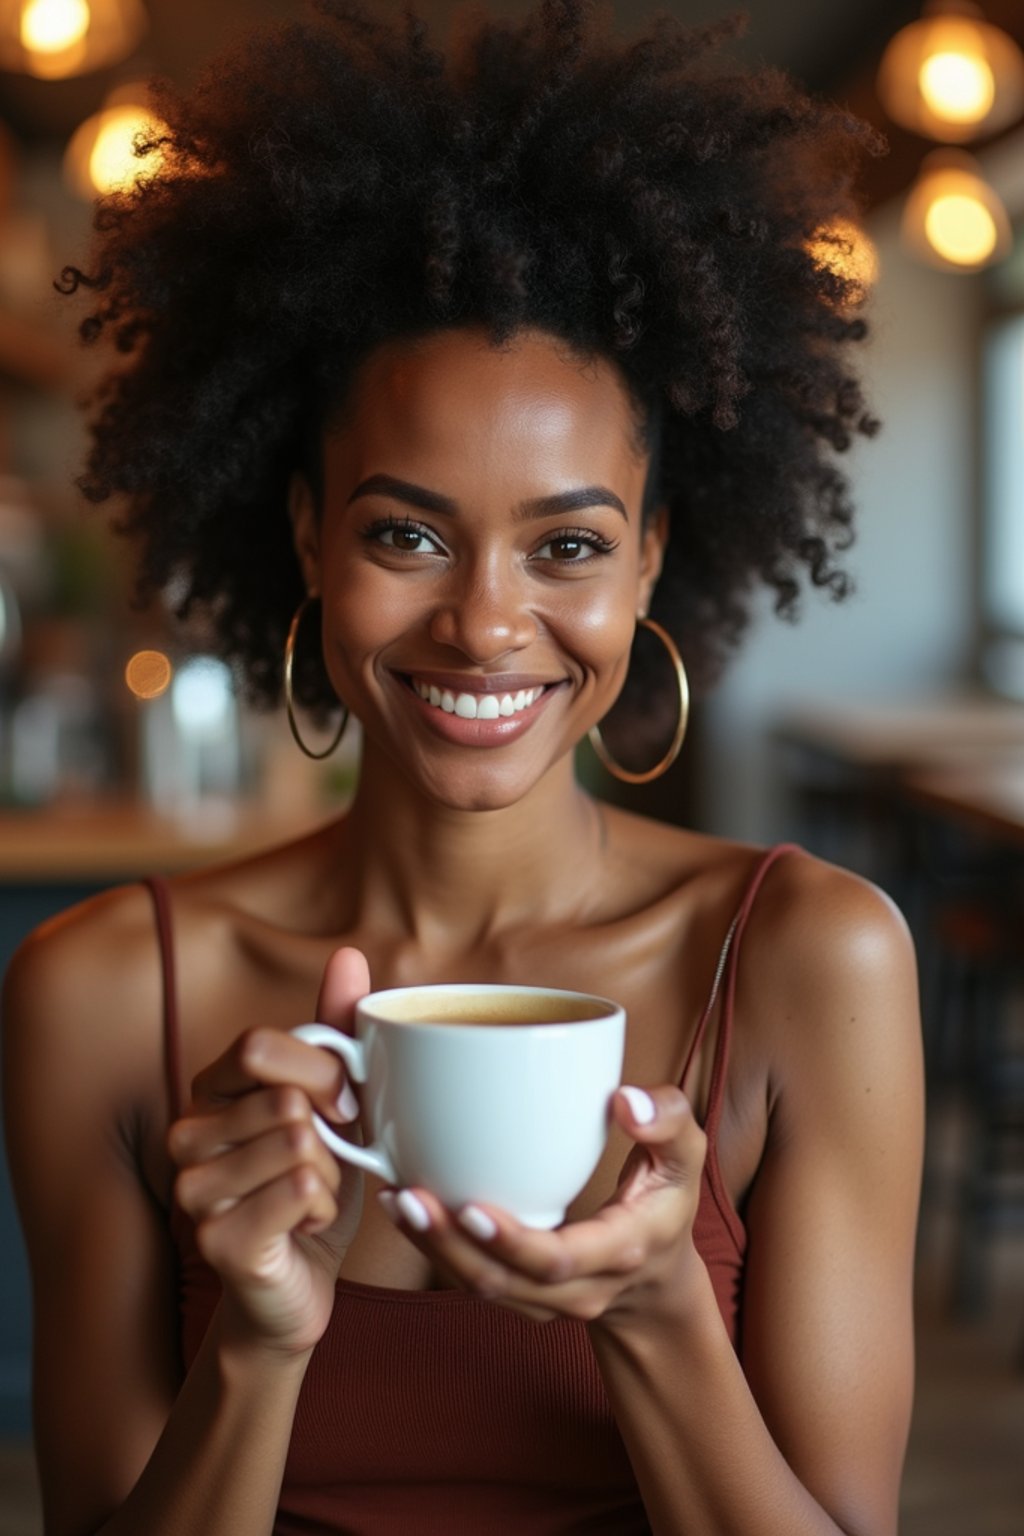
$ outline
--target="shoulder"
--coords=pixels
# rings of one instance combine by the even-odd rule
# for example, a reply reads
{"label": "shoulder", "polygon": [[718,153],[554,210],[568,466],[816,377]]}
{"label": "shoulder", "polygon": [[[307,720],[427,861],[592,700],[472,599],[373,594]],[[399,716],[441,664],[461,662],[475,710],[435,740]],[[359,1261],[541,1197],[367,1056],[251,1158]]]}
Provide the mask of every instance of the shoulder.
{"label": "shoulder", "polygon": [[52,1084],[58,1079],[75,1083],[83,1100],[93,1089],[100,1095],[105,1085],[120,1096],[140,1071],[150,1071],[159,1049],[162,988],[159,953],[150,894],[140,885],[122,886],[84,901],[40,925],[18,947],[4,977],[2,1000],[5,1065],[12,1073],[44,1073]]}
{"label": "shoulder", "polygon": [[893,899],[871,881],[798,849],[781,851],[766,874],[753,905],[744,942],[749,959],[755,962],[759,974],[781,998],[807,997],[809,990],[839,988],[850,982],[867,985],[872,979],[916,979],[913,942],[905,919]]}
{"label": "shoulder", "polygon": [[780,856],[768,870],[750,913],[739,970],[738,1011],[756,1018],[769,1078],[769,1101],[780,1109],[788,1102],[826,1115],[851,1097],[874,1096],[873,1103],[909,1103],[920,1095],[921,1045],[916,959],[908,925],[891,897],[870,881],[797,850]]}
{"label": "shoulder", "polygon": [[84,900],[40,925],[24,939],[12,958],[4,979],[4,1015],[43,1017],[54,1011],[105,1015],[129,999],[132,993],[158,981],[158,953],[152,899],[141,883],[115,888]]}

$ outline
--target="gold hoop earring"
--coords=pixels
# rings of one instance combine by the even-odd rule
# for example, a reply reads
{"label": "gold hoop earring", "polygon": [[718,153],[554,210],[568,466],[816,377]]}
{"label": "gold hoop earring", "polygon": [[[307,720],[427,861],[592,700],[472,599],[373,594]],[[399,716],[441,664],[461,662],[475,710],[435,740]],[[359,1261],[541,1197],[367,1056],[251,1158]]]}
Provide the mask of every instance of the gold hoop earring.
{"label": "gold hoop earring", "polygon": [[675,673],[679,699],[679,717],[671,744],[662,759],[651,769],[641,772],[633,772],[622,767],[611,757],[602,739],[599,726],[595,724],[587,734],[591,746],[603,766],[617,779],[628,784],[643,784],[662,776],[677,758],[686,733],[689,710],[689,686],[682,658],[673,639],[659,623],[645,617],[639,617],[636,624],[651,631],[661,641],[668,653]]}
{"label": "gold hoop earring", "polygon": [[349,719],[349,709],[342,704],[342,718],[335,736],[323,751],[314,751],[308,748],[300,734],[294,710],[293,685],[293,662],[298,630],[309,603],[320,600],[315,594],[309,594],[301,602],[292,619],[285,644],[284,661],[284,690],[288,722],[294,739],[303,753],[311,759],[321,760],[331,755],[340,743]]}

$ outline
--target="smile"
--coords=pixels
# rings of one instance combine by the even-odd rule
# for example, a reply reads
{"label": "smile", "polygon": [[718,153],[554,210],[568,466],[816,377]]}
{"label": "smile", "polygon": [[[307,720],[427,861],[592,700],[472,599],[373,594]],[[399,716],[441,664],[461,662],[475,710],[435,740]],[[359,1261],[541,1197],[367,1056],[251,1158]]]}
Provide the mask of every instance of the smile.
{"label": "smile", "polygon": [[536,703],[545,691],[543,686],[521,689],[512,694],[456,692],[410,678],[411,685],[421,699],[434,708],[467,720],[494,720],[513,717]]}

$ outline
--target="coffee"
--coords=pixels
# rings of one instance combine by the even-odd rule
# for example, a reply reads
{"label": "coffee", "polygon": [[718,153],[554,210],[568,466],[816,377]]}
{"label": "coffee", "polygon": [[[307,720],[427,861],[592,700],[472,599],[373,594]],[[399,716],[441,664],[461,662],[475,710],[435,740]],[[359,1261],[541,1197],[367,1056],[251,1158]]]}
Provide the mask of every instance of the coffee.
{"label": "coffee", "polygon": [[621,1078],[626,1015],[616,1003],[574,992],[515,986],[454,983],[377,992],[361,999],[355,1010],[354,1037],[317,1022],[293,1031],[308,1044],[327,1048],[341,1057],[359,1093],[364,1144],[360,1146],[339,1137],[320,1117],[313,1117],[318,1132],[337,1156],[393,1185],[423,1185],[453,1210],[477,1200],[506,1209],[528,1226],[555,1227],[596,1167],[607,1138],[611,1097]]}
{"label": "coffee", "polygon": [[410,989],[410,994],[402,998],[395,997],[377,1008],[378,1016],[392,1022],[413,1024],[511,1026],[581,1022],[605,1016],[607,1009],[585,998],[563,997],[547,992],[534,996],[520,992],[498,998],[484,993],[459,995],[455,993],[434,992],[428,998]]}

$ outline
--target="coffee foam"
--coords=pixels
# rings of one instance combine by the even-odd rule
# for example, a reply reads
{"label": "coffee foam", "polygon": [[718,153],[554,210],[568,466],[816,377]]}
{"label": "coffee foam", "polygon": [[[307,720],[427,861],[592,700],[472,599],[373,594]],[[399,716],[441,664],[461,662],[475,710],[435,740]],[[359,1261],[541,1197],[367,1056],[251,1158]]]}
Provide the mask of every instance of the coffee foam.
{"label": "coffee foam", "polygon": [[606,1017],[610,1009],[596,1000],[546,993],[514,992],[499,996],[486,993],[424,992],[411,987],[407,995],[392,997],[372,1005],[372,1015],[390,1022],[424,1024],[481,1025],[515,1027],[520,1025],[582,1022]]}

